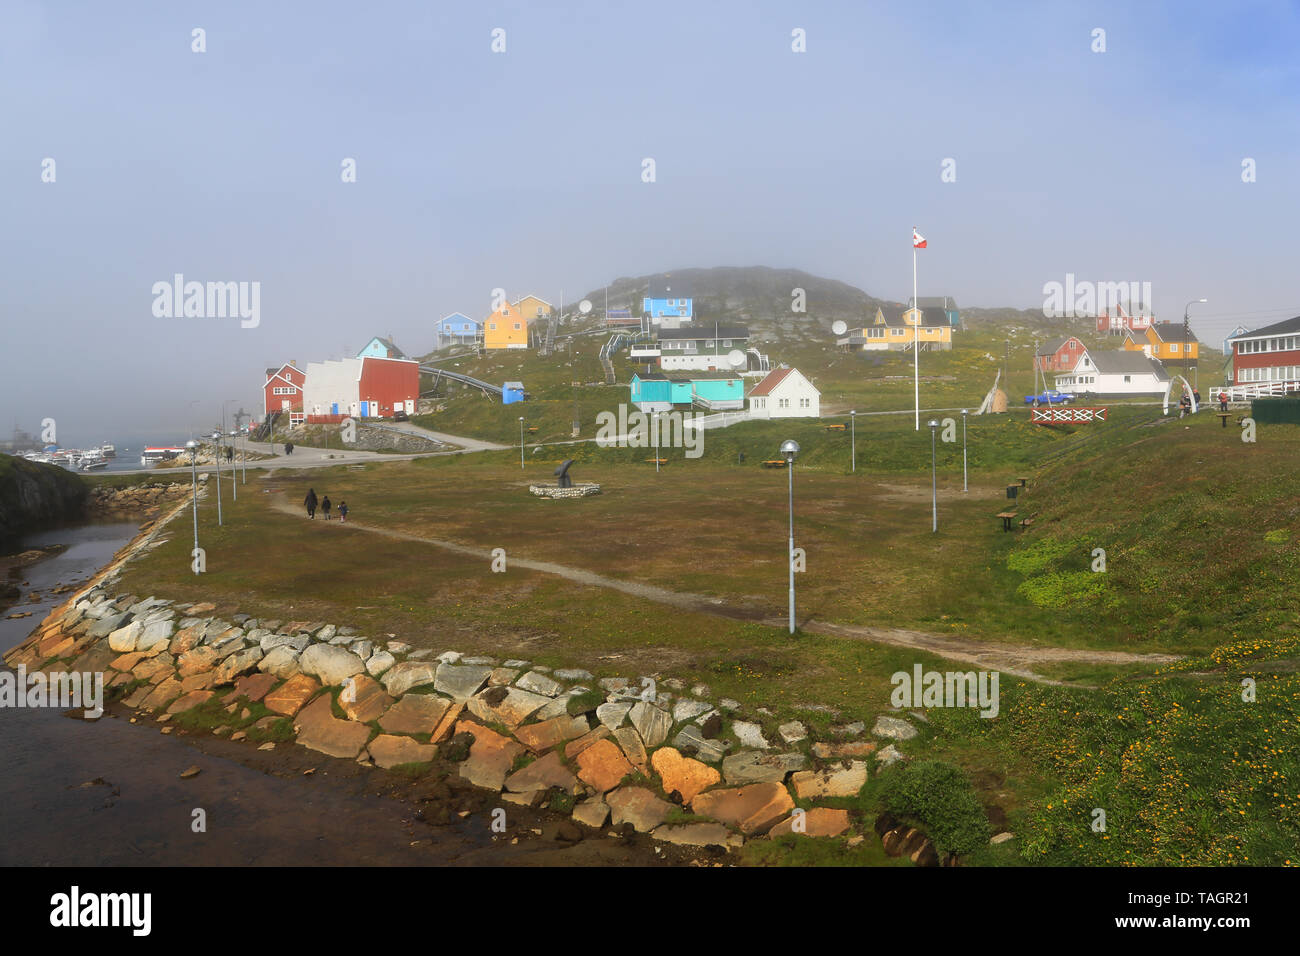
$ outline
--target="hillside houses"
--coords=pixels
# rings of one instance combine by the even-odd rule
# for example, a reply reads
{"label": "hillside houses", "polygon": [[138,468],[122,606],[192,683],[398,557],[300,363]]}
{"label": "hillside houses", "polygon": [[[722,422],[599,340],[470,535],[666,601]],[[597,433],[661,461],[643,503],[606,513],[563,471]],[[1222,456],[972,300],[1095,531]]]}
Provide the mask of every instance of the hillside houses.
{"label": "hillside houses", "polygon": [[1149,310],[1140,308],[1136,315],[1129,313],[1122,304],[1116,304],[1113,315],[1109,309],[1104,310],[1096,317],[1096,331],[1101,334],[1123,335],[1128,332],[1144,333],[1146,329],[1154,323],[1153,315]]}
{"label": "hillside houses", "polygon": [[304,404],[305,373],[291,361],[277,368],[269,368],[265,369],[264,394],[264,416],[274,413],[282,413],[290,417],[291,421],[295,414],[301,421]]}
{"label": "hillside houses", "polygon": [[949,296],[928,297],[922,296],[915,300],[909,297],[908,306],[914,308],[917,304],[922,310],[931,309],[938,309],[943,311],[948,318],[950,325],[955,328],[960,327],[960,312],[953,298]]}
{"label": "hillside houses", "polygon": [[743,380],[735,374],[701,372],[690,375],[668,375],[657,372],[633,373],[630,385],[629,402],[644,412],[682,410],[688,410],[694,407],[711,410],[728,410],[744,408]]}
{"label": "hillside houses", "polygon": [[396,359],[405,359],[410,358],[389,339],[375,336],[363,349],[358,352],[357,357],[362,358],[366,357]]}
{"label": "hillside houses", "polygon": [[694,306],[693,297],[689,290],[680,283],[674,282],[671,276],[665,275],[651,280],[647,293],[642,302],[642,314],[649,317],[651,325],[657,325],[667,329],[678,328],[693,321],[694,317]]}
{"label": "hillside houses", "polygon": [[868,324],[837,340],[837,345],[847,350],[878,351],[890,350],[899,351],[909,350],[917,343],[922,351],[951,349],[953,327],[947,312],[939,307],[906,308],[891,306],[879,306]]}
{"label": "hillside houses", "polygon": [[435,330],[438,347],[445,347],[451,345],[476,345],[482,334],[482,323],[473,319],[461,312],[453,312],[439,320],[435,325]]}

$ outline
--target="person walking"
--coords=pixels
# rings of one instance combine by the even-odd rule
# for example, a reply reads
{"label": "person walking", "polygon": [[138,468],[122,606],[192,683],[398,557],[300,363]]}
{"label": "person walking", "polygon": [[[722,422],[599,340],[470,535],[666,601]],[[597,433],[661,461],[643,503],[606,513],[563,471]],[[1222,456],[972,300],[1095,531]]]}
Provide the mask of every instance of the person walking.
{"label": "person walking", "polygon": [[327,495],[321,500],[321,507],[326,521],[330,520],[331,502]]}
{"label": "person walking", "polygon": [[294,447],[292,442],[286,442],[284,447],[286,456],[292,454]]}
{"label": "person walking", "polygon": [[309,518],[314,519],[318,499],[313,489],[309,489],[309,491],[305,498],[304,502]]}
{"label": "person walking", "polygon": [[338,512],[341,523],[345,522],[348,514],[348,506],[346,501],[341,501],[338,507]]}

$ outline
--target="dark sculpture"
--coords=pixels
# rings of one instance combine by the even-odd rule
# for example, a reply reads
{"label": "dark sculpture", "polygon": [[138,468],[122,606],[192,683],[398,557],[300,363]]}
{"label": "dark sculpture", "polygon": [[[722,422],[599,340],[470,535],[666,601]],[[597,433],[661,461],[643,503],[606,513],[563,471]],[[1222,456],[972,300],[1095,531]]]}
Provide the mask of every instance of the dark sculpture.
{"label": "dark sculpture", "polygon": [[558,478],[558,487],[563,488],[568,488],[572,487],[573,483],[567,472],[574,459],[567,459],[558,466],[554,473]]}

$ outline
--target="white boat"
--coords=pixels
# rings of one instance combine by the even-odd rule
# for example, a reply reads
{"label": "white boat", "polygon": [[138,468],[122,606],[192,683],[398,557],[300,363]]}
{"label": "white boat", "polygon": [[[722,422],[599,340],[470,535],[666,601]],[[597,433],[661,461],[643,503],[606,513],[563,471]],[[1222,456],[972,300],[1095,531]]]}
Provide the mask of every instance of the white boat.
{"label": "white boat", "polygon": [[88,471],[106,468],[108,464],[108,460],[99,449],[93,449],[82,455],[78,462],[78,468],[82,471]]}
{"label": "white boat", "polygon": [[160,462],[170,460],[186,452],[185,447],[161,446],[149,446],[144,448],[140,460],[142,466],[149,467]]}
{"label": "white boat", "polygon": [[106,459],[112,459],[116,457],[116,450],[114,444],[106,442],[100,445],[97,450]]}

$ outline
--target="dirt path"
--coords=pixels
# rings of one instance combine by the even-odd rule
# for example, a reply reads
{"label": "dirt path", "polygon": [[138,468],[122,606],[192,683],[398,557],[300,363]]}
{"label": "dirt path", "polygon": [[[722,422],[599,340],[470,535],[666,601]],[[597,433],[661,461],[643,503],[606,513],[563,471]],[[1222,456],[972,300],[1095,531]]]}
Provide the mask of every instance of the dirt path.
{"label": "dirt path", "polygon": [[[1034,672],[1029,665],[1049,663],[1076,663],[1114,665],[1137,664],[1160,665],[1180,660],[1178,656],[1155,653],[1140,654],[1127,652],[992,643],[904,629],[841,624],[807,620],[799,624],[804,631],[920,650],[986,670],[996,670],[1046,685],[1086,687],[1055,680]],[[786,619],[770,618],[756,608],[740,608],[728,605],[722,599],[613,578],[561,564],[509,556],[509,565],[555,575],[581,584],[614,590],[639,598],[692,611],[784,628]],[[491,550],[351,521],[340,525],[340,530],[367,532],[394,539],[421,543],[488,563],[492,560]],[[302,510],[277,494],[272,507],[285,514],[300,515]]]}

